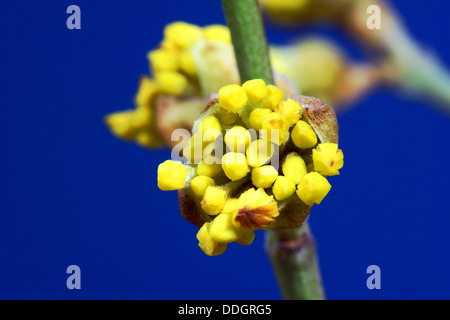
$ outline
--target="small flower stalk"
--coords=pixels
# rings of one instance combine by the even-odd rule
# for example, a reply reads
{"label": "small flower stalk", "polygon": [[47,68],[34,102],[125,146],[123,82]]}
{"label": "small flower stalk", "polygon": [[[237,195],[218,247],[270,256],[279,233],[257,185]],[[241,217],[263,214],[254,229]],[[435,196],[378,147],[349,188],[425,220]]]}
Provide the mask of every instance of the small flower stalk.
{"label": "small flower stalk", "polygon": [[230,243],[248,245],[252,243],[257,230],[268,229],[293,228],[301,226],[307,217],[313,205],[321,203],[332,187],[327,177],[337,175],[343,166],[343,154],[338,145],[338,128],[335,113],[331,107],[317,99],[304,96],[285,96],[277,86],[267,85],[262,79],[252,79],[242,85],[232,84],[220,88],[217,99],[212,99],[194,125],[191,134],[184,138],[174,159],[163,162],[158,168],[158,185],[161,190],[178,190],[181,215],[199,228],[197,238],[204,253],[211,256],[222,254]]}

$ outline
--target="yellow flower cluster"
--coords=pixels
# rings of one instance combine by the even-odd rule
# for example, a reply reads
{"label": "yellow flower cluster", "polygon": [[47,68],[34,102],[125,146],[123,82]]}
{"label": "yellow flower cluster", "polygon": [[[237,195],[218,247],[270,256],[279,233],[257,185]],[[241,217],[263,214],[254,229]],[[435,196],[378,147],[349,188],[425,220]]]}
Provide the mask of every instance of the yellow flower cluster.
{"label": "yellow flower cluster", "polygon": [[291,201],[301,202],[310,207],[316,204],[320,204],[331,188],[326,176],[337,175],[343,166],[343,154],[336,143],[322,143],[309,123],[307,117],[303,117],[304,108],[293,98],[284,98],[280,90],[272,85],[267,85],[261,78],[245,82],[242,86],[234,84],[219,89],[218,99],[194,125],[193,134],[183,149],[184,162],[167,160],[158,167],[158,186],[163,190],[190,190],[198,205],[209,220],[203,224],[197,235],[200,248],[208,255],[221,255],[231,242],[247,245],[253,241],[255,230],[268,228],[280,216],[279,205]]}
{"label": "yellow flower cluster", "polygon": [[[202,109],[210,94],[215,93],[226,84],[240,82],[229,29],[222,25],[211,25],[202,27],[184,22],[174,22],[165,27],[164,36],[158,47],[147,54],[151,76],[142,76],[134,100],[135,108],[110,114],[105,117],[105,122],[114,135],[126,141],[133,141],[142,147],[153,148],[165,144],[171,146],[170,136],[175,128],[189,128]],[[277,104],[283,97],[282,91],[289,94],[300,91],[304,95],[313,96],[334,105],[340,102],[342,92],[349,92],[353,90],[344,90],[337,84],[344,69],[343,59],[330,47],[322,43],[306,41],[304,44],[285,47],[270,47],[271,61],[278,87],[261,85],[258,81],[247,83],[242,87],[237,85],[225,87],[222,95],[223,113],[216,115],[221,124],[227,125],[235,122],[237,118],[235,110],[240,108],[245,101],[265,107],[251,115],[250,128],[266,129],[270,142],[272,129],[281,129],[281,134],[298,121],[299,115],[289,109],[298,107],[289,100],[282,107]],[[266,1],[267,5],[285,8],[287,12],[296,9],[290,7],[292,1]],[[294,132],[295,140],[300,136],[307,134],[308,128],[301,122]],[[270,111],[276,111],[266,119]],[[312,144],[314,140],[302,142]]]}
{"label": "yellow flower cluster", "polygon": [[212,25],[202,28],[196,25],[183,22],[175,22],[166,26],[164,30],[164,38],[159,48],[149,52],[148,55],[150,66],[156,82],[163,93],[173,95],[190,94],[199,95],[199,89],[195,78],[196,74],[196,67],[191,49],[192,46],[202,39],[207,40],[212,40],[231,43],[231,38],[230,33],[227,27],[220,25]]}
{"label": "yellow flower cluster", "polygon": [[154,100],[159,91],[158,87],[154,80],[153,80],[145,76],[141,78],[138,90],[134,100],[135,109],[112,113],[105,117],[105,121],[112,133],[116,136],[128,141],[134,140],[135,142],[144,147],[155,147],[159,145],[160,141],[156,132],[154,114]]}
{"label": "yellow flower cluster", "polygon": [[201,96],[201,92],[196,74],[196,68],[192,54],[191,47],[201,39],[211,41],[231,43],[231,36],[228,28],[221,25],[212,25],[201,27],[183,22],[175,22],[166,26],[164,30],[164,38],[157,49],[150,51],[147,55],[153,77],[143,76],[140,81],[139,87],[134,99],[135,108],[110,114],[105,117],[105,121],[112,133],[116,136],[127,141],[134,141],[141,146],[150,148],[159,146],[161,142],[156,126],[155,111],[156,98],[160,95],[180,96],[184,95],[195,96]]}

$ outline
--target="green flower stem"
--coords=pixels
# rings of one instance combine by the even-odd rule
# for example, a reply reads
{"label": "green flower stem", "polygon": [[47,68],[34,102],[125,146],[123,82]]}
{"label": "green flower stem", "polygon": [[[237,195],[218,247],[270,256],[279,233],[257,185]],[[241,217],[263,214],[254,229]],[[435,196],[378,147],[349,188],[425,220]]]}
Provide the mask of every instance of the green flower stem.
{"label": "green flower stem", "polygon": [[[274,269],[284,299],[324,299],[324,293],[322,285],[314,240],[307,222],[301,228],[287,229],[267,230],[266,235],[266,249]],[[242,83],[251,79],[262,79],[268,84],[273,84],[273,79],[268,50],[261,14],[256,0],[221,0],[227,24],[230,29],[241,81]]]}
{"label": "green flower stem", "polygon": [[257,78],[262,79],[268,84],[273,84],[273,79],[268,51],[268,47],[263,25],[261,13],[256,0],[222,0],[222,4],[227,24],[230,30],[240,76],[242,84],[248,80]]}
{"label": "green flower stem", "polygon": [[284,298],[288,300],[321,300],[325,299],[321,278],[315,243],[314,238],[306,221],[303,226],[299,228],[290,229],[270,230],[266,231],[266,249],[276,274],[278,283]]}

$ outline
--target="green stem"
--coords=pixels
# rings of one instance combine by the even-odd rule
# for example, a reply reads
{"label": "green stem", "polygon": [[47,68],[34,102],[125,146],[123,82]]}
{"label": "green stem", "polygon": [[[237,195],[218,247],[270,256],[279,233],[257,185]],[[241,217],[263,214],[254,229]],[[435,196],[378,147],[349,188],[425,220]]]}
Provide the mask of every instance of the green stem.
{"label": "green stem", "polygon": [[266,234],[266,250],[270,258],[277,277],[280,288],[284,298],[290,300],[321,300],[325,299],[324,291],[323,289],[314,238],[306,221],[302,227],[293,229],[268,230]]}
{"label": "green stem", "polygon": [[[280,288],[285,299],[324,299],[324,293],[321,280],[316,250],[315,243],[307,222],[301,228],[289,229],[267,230],[266,235],[266,249],[274,269]],[[256,0],[221,0],[227,24],[230,29],[239,71],[241,82],[253,79],[262,79],[268,84],[273,84],[273,79],[268,50],[261,13]]]}
{"label": "green stem", "polygon": [[268,47],[262,20],[262,16],[256,0],[222,0],[222,4],[227,24],[230,30],[240,76],[242,84],[248,80],[260,78],[264,80],[267,84],[273,84],[273,79],[268,51]]}

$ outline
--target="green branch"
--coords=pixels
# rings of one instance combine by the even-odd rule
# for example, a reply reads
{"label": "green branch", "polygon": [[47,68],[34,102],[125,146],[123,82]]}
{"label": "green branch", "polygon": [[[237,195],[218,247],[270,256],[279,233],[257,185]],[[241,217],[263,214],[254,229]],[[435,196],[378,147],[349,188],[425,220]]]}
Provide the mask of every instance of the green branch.
{"label": "green branch", "polygon": [[267,230],[265,247],[275,271],[280,289],[284,298],[290,300],[321,300],[325,299],[322,283],[314,238],[306,221],[302,227],[293,229]]}
{"label": "green branch", "polygon": [[[316,300],[324,299],[324,295],[314,240],[306,221],[302,227],[295,229],[266,230],[266,249],[275,272],[284,299],[312,299]],[[261,14],[256,0],[222,0],[223,9],[225,14],[227,24],[230,29],[240,76],[242,83],[251,79],[262,79],[268,84],[273,84],[273,79],[268,50]]]}
{"label": "green branch", "polygon": [[262,79],[268,84],[273,84],[273,79],[268,51],[268,47],[262,20],[261,13],[256,0],[222,0],[222,4],[227,24],[230,30],[238,67],[241,79],[241,83],[251,79]]}

